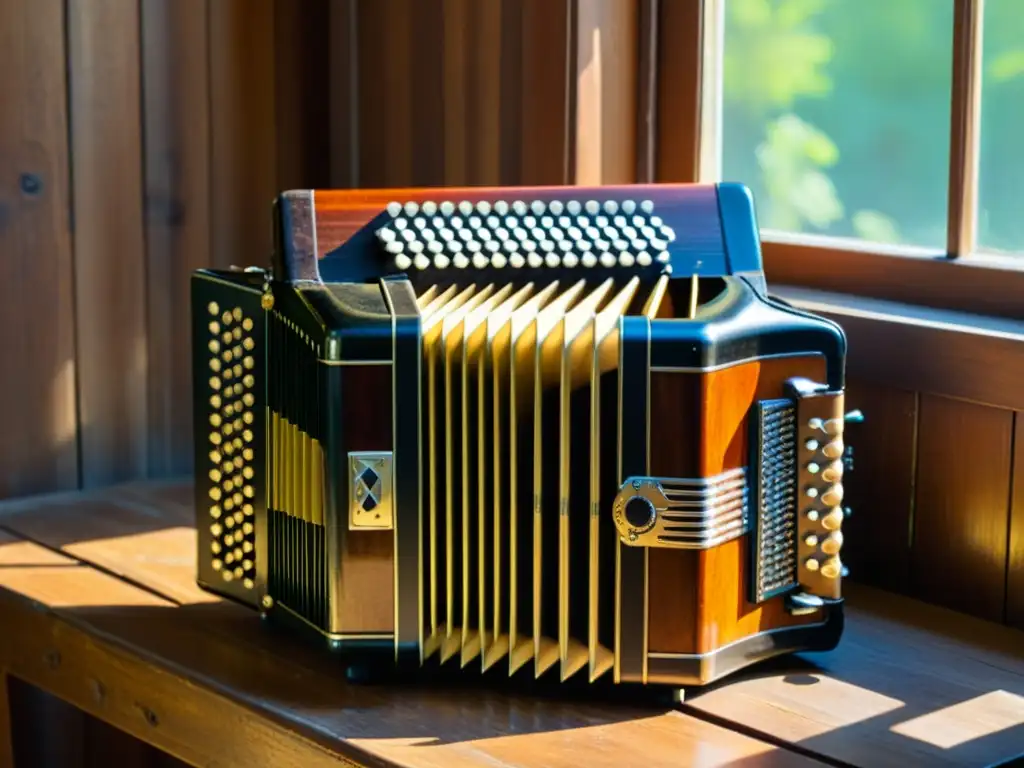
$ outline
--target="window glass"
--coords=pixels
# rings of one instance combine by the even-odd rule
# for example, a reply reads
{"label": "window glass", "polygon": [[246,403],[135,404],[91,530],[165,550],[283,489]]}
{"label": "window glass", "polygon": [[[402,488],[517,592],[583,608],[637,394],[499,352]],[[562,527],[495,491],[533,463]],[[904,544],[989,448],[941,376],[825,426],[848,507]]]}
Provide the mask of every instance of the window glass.
{"label": "window glass", "polygon": [[980,250],[1005,252],[1009,251],[1024,252],[1024,4],[1019,0],[986,0],[983,27],[982,109],[980,143],[977,240]]}
{"label": "window glass", "polygon": [[[799,233],[858,238],[879,243],[945,248],[946,238],[953,9],[953,0],[725,0],[723,68],[721,178],[746,183],[754,193],[761,228]],[[1003,0],[1009,6],[1021,0]]]}

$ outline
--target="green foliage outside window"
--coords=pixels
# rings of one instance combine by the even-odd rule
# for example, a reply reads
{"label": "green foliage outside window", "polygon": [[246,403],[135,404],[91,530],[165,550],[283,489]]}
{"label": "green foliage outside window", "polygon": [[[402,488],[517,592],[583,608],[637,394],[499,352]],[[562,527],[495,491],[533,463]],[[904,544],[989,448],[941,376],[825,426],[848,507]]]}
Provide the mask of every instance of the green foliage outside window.
{"label": "green foliage outside window", "polygon": [[[953,0],[726,0],[724,71],[722,178],[747,183],[755,193],[762,228],[856,238],[885,243],[944,248],[946,232],[953,14]],[[979,204],[979,246],[986,250],[1024,250],[1024,10],[1022,0],[986,0]]]}

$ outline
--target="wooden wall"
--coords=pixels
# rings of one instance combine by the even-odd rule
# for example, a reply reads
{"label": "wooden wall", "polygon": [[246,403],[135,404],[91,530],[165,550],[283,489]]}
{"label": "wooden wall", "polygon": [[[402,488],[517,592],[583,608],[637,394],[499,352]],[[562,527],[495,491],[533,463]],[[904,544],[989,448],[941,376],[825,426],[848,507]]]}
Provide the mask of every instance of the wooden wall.
{"label": "wooden wall", "polygon": [[635,166],[632,123],[603,127],[607,114],[632,114],[637,3],[608,1],[488,0],[91,0],[87,2],[0,0],[0,26],[10,43],[0,47],[0,249],[2,260],[0,357],[4,362],[4,395],[0,400],[0,497],[189,472],[188,274],[198,266],[267,263],[271,245],[270,202],[279,190],[296,187],[546,183],[631,181]]}
{"label": "wooden wall", "polygon": [[[4,368],[0,401],[0,497],[191,472],[187,277],[196,266],[265,263],[270,251],[270,199],[290,187],[689,181],[699,172],[699,46],[662,45],[659,31],[701,25],[699,3],[680,0],[154,0],[0,0],[0,353]],[[851,332],[851,405],[868,413],[868,423],[852,430],[857,470],[851,479],[847,557],[855,578],[988,618],[1024,625],[1024,451],[1014,450],[1024,407],[1024,341],[941,331],[841,311],[836,317]]]}
{"label": "wooden wall", "polygon": [[[835,320],[843,326],[850,342],[848,407],[862,409],[867,421],[848,426],[848,443],[854,447],[854,472],[849,476],[847,502],[854,513],[846,523],[845,558],[853,579],[989,620],[1024,628],[1024,386],[1024,322],[984,320],[952,312],[909,312],[907,307],[881,302],[838,303],[827,295],[801,289],[783,289],[784,296]],[[893,318],[913,314],[913,321]]]}

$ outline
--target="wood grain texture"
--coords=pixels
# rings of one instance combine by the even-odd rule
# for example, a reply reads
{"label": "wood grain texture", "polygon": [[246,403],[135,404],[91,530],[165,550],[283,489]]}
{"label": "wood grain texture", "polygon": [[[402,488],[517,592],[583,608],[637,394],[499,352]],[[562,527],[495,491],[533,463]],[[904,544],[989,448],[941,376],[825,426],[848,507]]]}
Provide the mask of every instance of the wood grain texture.
{"label": "wood grain texture", "polygon": [[[621,194],[636,198],[642,196],[653,201],[654,205],[685,206],[688,210],[684,224],[695,241],[703,241],[707,248],[723,247],[716,191],[714,185],[660,185],[628,186],[604,185],[598,188],[555,184],[535,186],[521,186],[514,189],[487,187],[451,187],[444,190],[445,197],[455,201],[465,200],[474,203],[481,200],[507,199],[512,192],[526,200],[534,199],[545,200],[585,196],[592,189],[601,194]],[[316,235],[318,254],[321,258],[346,240],[375,217],[384,213],[387,204],[394,200],[422,202],[426,200],[438,201],[438,192],[435,188],[402,187],[398,188],[362,188],[355,190],[315,190]]]}
{"label": "wood grain texture", "polygon": [[914,501],[917,399],[914,393],[849,379],[846,397],[846,410],[860,409],[865,415],[864,424],[847,424],[844,441],[853,451],[853,468],[846,477],[844,505],[853,512],[844,523],[844,563],[850,568],[850,580],[906,594],[909,588],[912,509]]}
{"label": "wood grain texture", "polygon": [[139,5],[115,0],[100,0],[86,4],[68,4],[68,39],[74,235],[76,333],[78,354],[79,434],[82,486],[93,487],[144,476],[147,471],[147,370],[146,273],[142,205],[142,127],[140,119]]}
{"label": "wood grain texture", "polygon": [[0,287],[0,304],[4,313],[0,328],[0,356],[5,361],[0,417],[4,426],[0,444],[0,498],[78,486],[75,325],[73,271],[68,202],[70,196],[64,2],[55,0],[26,3],[17,0],[0,0],[0,102],[4,107],[0,123]]}
{"label": "wood grain texture", "polygon": [[[358,58],[359,180],[361,187],[393,187],[408,184],[412,176],[412,152],[413,132],[417,130],[436,130],[437,126],[423,126],[412,122],[411,95],[413,64],[411,57],[413,0],[386,0],[386,2],[358,2],[356,11]],[[444,149],[438,146],[433,150],[440,153]]]}
{"label": "wood grain texture", "polygon": [[1024,377],[1024,321],[970,316],[961,312],[929,310],[888,301],[863,299],[777,285],[775,290],[802,308],[819,314],[840,324],[847,336],[849,347],[847,365],[850,375],[873,384],[964,399],[1001,408],[1024,409],[1024,391],[1018,384]]}
{"label": "wood grain texture", "polygon": [[511,6],[521,8],[521,23],[520,54],[521,72],[519,84],[521,88],[519,123],[513,136],[521,142],[519,156],[519,174],[502,180],[504,184],[523,184],[538,185],[575,183],[575,147],[577,139],[574,130],[576,82],[570,75],[576,39],[568,0],[521,0]]}
{"label": "wood grain texture", "polygon": [[275,0],[217,0],[209,4],[210,66],[210,137],[211,159],[210,180],[211,261],[215,265],[269,265],[272,248],[272,202],[279,189],[277,178],[277,156],[275,66]]}
{"label": "wood grain texture", "polygon": [[141,9],[146,245],[148,384],[147,468],[149,477],[183,475],[192,471],[190,276],[192,270],[225,263],[216,260],[210,250],[210,154],[209,131],[196,129],[209,124],[210,110],[207,0],[142,0]]}
{"label": "wood grain texture", "polygon": [[[1000,764],[1020,755],[1024,724],[1024,633],[858,585],[846,585],[848,626],[835,652],[780,659],[702,691],[690,690],[681,713],[619,697],[521,696],[496,687],[362,686],[345,684],[335,661],[286,635],[262,631],[253,615],[227,602],[165,608],[151,592],[129,597],[120,581],[75,564],[58,553],[5,538],[0,551],[0,621],[14,622],[20,632],[0,635],[0,655],[25,678],[59,693],[80,707],[196,764],[308,766],[336,764],[338,752],[361,760],[372,754],[376,764],[439,768],[501,764],[522,768],[576,766],[584,753],[588,765],[747,766],[808,764],[802,756],[729,729],[741,729],[837,763],[867,768],[914,765],[971,766]],[[180,544],[147,552],[151,558],[191,559],[194,552]],[[178,513],[158,514],[163,504],[152,500],[156,520],[172,526]],[[40,650],[58,652],[62,663],[52,670]],[[33,609],[13,591],[43,601],[48,610]],[[95,681],[107,692],[101,704],[95,703]],[[74,517],[74,501],[69,499],[64,520]],[[689,712],[718,724],[692,719]]]}
{"label": "wood grain texture", "polygon": [[699,179],[702,102],[701,84],[704,66],[702,37],[706,2],[662,2],[657,3],[657,108],[654,133],[656,180],[664,182],[695,182]]}
{"label": "wood grain texture", "polygon": [[502,147],[517,136],[514,127],[502,118],[502,97],[508,86],[502,75],[509,43],[502,22],[506,6],[513,5],[507,0],[493,0],[489,2],[468,2],[465,34],[468,44],[465,69],[460,78],[456,73],[451,81],[446,70],[446,87],[464,87],[466,92],[465,169],[464,181],[446,171],[446,179],[451,183],[463,183],[471,185],[495,185],[501,182]]}
{"label": "wood grain texture", "polygon": [[1024,630],[1024,414],[1017,412],[1014,416],[1013,481],[1010,513],[1009,548],[1007,563],[1007,592],[1006,623]]}
{"label": "wood grain texture", "polygon": [[[0,656],[25,679],[60,695],[80,708],[192,764],[303,766],[366,764],[430,768],[502,764],[517,768],[576,766],[585,752],[588,765],[612,768],[632,759],[642,749],[645,766],[790,765],[814,765],[814,761],[699,719],[632,701],[607,702],[569,697],[535,698],[493,689],[348,685],[335,660],[285,635],[260,630],[256,616],[228,602],[174,607],[157,597],[37,545],[0,538],[0,611],[3,621],[16,623],[20,631],[0,636]],[[160,557],[188,557],[192,551],[160,549]],[[58,666],[48,665],[40,647],[60,655]],[[26,597],[42,600],[49,610],[31,610]]]}
{"label": "wood grain texture", "polygon": [[[826,380],[823,357],[794,357],[740,364],[703,374],[693,387],[693,377],[668,373],[652,374],[652,420],[651,473],[656,476],[679,477],[709,477],[747,464],[749,411],[756,400],[783,396],[785,380],[800,375],[819,381]],[[797,618],[786,612],[781,596],[756,606],[747,601],[747,585],[749,536],[706,550],[651,549],[648,556],[649,601],[659,609],[651,612],[648,643],[651,652],[686,653],[707,653],[749,635],[772,628],[821,621],[820,612]],[[692,408],[694,424],[684,423],[665,406],[673,400],[680,413]],[[679,435],[693,435],[695,446],[679,439]],[[666,444],[674,440],[684,444],[670,449]],[[662,405],[665,411],[654,410],[654,405]]]}
{"label": "wood grain texture", "polygon": [[915,511],[911,583],[916,597],[995,622],[1003,620],[1005,595],[1013,412],[930,395],[920,396]]}
{"label": "wood grain texture", "polygon": [[328,58],[329,74],[330,166],[330,186],[334,188],[351,188],[359,185],[359,129],[358,106],[359,95],[358,58],[358,19],[356,15],[358,0],[328,0],[328,31],[329,43]]}
{"label": "wood grain texture", "polygon": [[577,3],[575,20],[576,58],[572,74],[576,81],[574,118],[575,148],[574,183],[586,185],[631,183],[636,180],[636,130],[638,63],[639,0],[583,0]]}
{"label": "wood grain texture", "polygon": [[845,585],[847,620],[842,640],[836,651],[783,661],[704,692],[692,692],[683,708],[796,745],[840,764],[876,768],[901,768],[905,766],[973,766],[1009,764],[1024,751],[1024,633],[910,599],[849,583]]}
{"label": "wood grain texture", "polygon": [[[213,599],[195,585],[194,557],[185,559],[154,557],[152,553],[164,550],[171,552],[196,547],[194,502],[190,486],[183,486],[180,482],[129,484],[73,494],[62,493],[6,501],[0,504],[0,526],[17,527],[24,536],[53,549],[60,549],[79,560],[111,573],[128,582],[147,581],[161,593],[180,603],[208,602]],[[82,514],[71,519],[65,516],[70,502]]]}
{"label": "wood grain texture", "polygon": [[[826,382],[825,360],[819,356],[761,360],[712,372],[703,378],[702,437],[701,474],[708,476],[747,464],[749,409],[756,400],[783,396],[785,381],[796,376],[804,376],[814,381]],[[749,536],[722,545],[699,553],[701,577],[698,603],[702,608],[698,652],[706,652],[719,648],[745,636],[776,627],[819,622],[822,618],[820,612],[794,617],[786,611],[782,597],[773,598],[757,606],[747,601],[748,556]]]}
{"label": "wood grain texture", "polygon": [[[701,442],[702,378],[700,374],[652,372],[650,376],[650,410],[653,418],[650,434],[650,471],[653,476],[668,477],[697,477],[700,473]],[[700,575],[700,561],[698,553],[651,547],[648,551],[648,604],[659,607],[651,612],[648,624],[648,651],[653,652],[693,652],[697,648],[700,623],[699,591]]]}

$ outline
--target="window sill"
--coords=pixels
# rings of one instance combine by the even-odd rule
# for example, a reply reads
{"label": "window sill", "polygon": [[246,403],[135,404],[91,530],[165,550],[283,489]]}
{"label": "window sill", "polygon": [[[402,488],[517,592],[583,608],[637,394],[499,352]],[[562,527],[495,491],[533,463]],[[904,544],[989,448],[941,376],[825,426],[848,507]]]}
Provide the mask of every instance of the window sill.
{"label": "window sill", "polygon": [[848,374],[860,380],[905,390],[959,398],[997,407],[1024,410],[1024,321],[925,307],[892,301],[810,289],[806,287],[769,283],[769,291],[802,309],[824,316],[840,324],[848,336]]}
{"label": "window sill", "polygon": [[829,239],[797,240],[773,233],[763,236],[762,248],[768,284],[790,285],[912,305],[963,312],[983,316],[1017,319],[1024,317],[1024,256],[998,256],[976,255],[953,261],[920,251],[879,252],[860,243]]}

